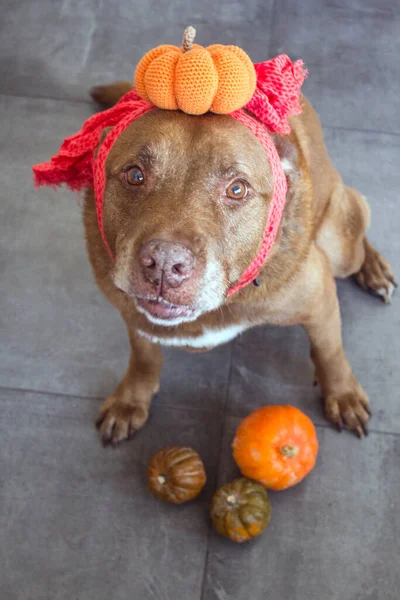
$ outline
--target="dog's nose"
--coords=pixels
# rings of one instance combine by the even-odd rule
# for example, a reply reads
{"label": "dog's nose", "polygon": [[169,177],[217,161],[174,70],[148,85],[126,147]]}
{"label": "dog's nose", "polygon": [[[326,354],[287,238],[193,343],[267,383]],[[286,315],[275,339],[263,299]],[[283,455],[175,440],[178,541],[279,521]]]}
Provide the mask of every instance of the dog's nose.
{"label": "dog's nose", "polygon": [[180,286],[182,282],[190,278],[194,270],[195,258],[191,250],[184,245],[167,241],[159,240],[153,240],[143,245],[139,251],[139,260],[145,279],[154,285],[158,286],[161,281],[170,288],[176,288]]}

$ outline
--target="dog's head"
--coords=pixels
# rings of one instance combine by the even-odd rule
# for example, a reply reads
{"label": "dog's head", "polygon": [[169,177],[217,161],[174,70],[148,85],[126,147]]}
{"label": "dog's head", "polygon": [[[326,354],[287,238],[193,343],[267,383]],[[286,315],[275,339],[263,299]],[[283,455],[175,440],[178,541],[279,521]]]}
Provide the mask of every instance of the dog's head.
{"label": "dog's head", "polygon": [[[273,251],[284,209],[287,184],[283,171],[293,166],[281,153],[282,165],[270,134],[286,134],[290,133],[289,116],[302,112],[298,94],[306,74],[302,61],[291,62],[285,54],[255,66],[240,48],[228,47],[226,51],[238,70],[230,86],[220,85],[217,74],[223,46],[215,45],[199,53],[207,57],[212,85],[206,94],[197,67],[198,51],[192,45],[194,29],[185,30],[183,49],[173,48],[173,60],[180,60],[181,54],[189,57],[190,82],[185,76],[176,91],[156,58],[149,76],[146,70],[155,53],[161,58],[171,47],[160,47],[144,56],[138,67],[135,78],[136,89],[127,92],[113,108],[88,119],[78,133],[64,141],[59,152],[48,162],[33,166],[36,184],[57,186],[65,182],[71,189],[94,188],[99,229],[105,246],[111,258],[111,274],[115,285],[134,300],[138,308],[151,322],[162,325],[173,325],[197,319],[200,315],[219,308],[228,296],[252,282]],[[222,71],[222,81],[230,74]]]}
{"label": "dog's head", "polygon": [[194,320],[200,315],[221,306],[231,285],[238,280],[259,249],[273,192],[272,172],[261,143],[244,125],[228,116],[212,115],[192,117],[183,113],[155,110],[134,121],[115,142],[106,160],[106,183],[103,208],[103,222],[104,232],[114,258],[112,277],[116,286],[134,299],[138,309],[153,323],[171,325]]}

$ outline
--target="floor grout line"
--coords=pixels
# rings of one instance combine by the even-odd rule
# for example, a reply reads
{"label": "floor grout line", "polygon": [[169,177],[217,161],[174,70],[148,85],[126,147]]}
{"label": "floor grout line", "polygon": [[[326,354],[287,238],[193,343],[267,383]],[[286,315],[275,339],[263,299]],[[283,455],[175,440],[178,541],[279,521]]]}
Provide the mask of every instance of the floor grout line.
{"label": "floor grout line", "polygon": [[[4,386],[0,385],[0,392],[12,392],[24,394],[33,394],[73,400],[97,401],[100,402],[104,401],[106,396],[91,396],[48,391],[29,388],[19,388]],[[178,405],[161,402],[157,402],[157,395],[155,395],[153,399],[157,407],[185,411],[187,410],[191,412],[204,413],[213,414],[213,415],[221,413],[221,408],[217,406],[215,410],[209,408],[205,408],[194,406]]]}
{"label": "floor grout line", "polygon": [[[204,408],[195,406],[185,405],[168,404],[163,402],[157,402],[157,395],[152,399],[156,406],[165,409],[169,409],[201,413],[216,414],[220,414],[221,420],[221,433],[223,433],[226,417],[240,420],[244,419],[246,415],[230,414],[226,415],[226,407],[227,407],[233,367],[233,353],[234,349],[232,344],[231,356],[228,377],[228,382],[225,391],[225,397],[221,408],[217,406],[215,410],[208,408]],[[51,397],[80,400],[88,400],[102,402],[106,396],[91,396],[75,394],[69,394],[58,392],[54,392],[46,390],[39,390],[31,388],[19,388],[0,385],[0,392],[12,392],[24,394],[34,394]],[[368,427],[369,434],[400,436],[400,432],[375,429]],[[313,422],[316,428],[327,429],[336,429],[329,423],[317,423]]]}
{"label": "floor grout line", "polygon": [[63,393],[37,389],[31,388],[20,388],[0,385],[0,391],[9,392],[23,393],[24,394],[31,393],[40,395],[57,397],[69,399],[73,399],[96,400],[101,401],[102,397]]}
{"label": "floor grout line", "polygon": [[53,96],[42,96],[38,95],[36,96],[32,96],[21,94],[16,94],[4,92],[0,91],[0,96],[7,98],[23,99],[34,100],[41,100],[46,101],[48,100],[56,102],[60,102],[69,104],[74,105],[86,105],[90,107],[98,107],[100,113],[100,106],[90,99],[89,94],[87,100],[83,99],[71,98],[65,98]]}
{"label": "floor grout line", "polygon": [[378,135],[384,135],[394,137],[400,137],[400,132],[390,132],[383,130],[369,129],[365,129],[354,127],[350,127],[333,125],[329,125],[322,123],[322,130],[332,130],[352,132],[359,133],[366,133]]}
{"label": "floor grout line", "polygon": [[[100,112],[105,109],[92,101],[89,96],[87,100],[83,99],[63,98],[52,96],[32,96],[20,94],[13,94],[0,91],[0,97],[21,99],[34,100],[41,100],[45,101],[47,100],[75,105],[85,105]],[[333,125],[329,125],[322,123],[322,129],[325,130],[350,132],[351,133],[359,133],[379,135],[384,135],[390,137],[400,137],[400,132],[391,132],[383,130],[369,129],[354,127],[349,127]]]}
{"label": "floor grout line", "polygon": [[[214,481],[214,488],[216,491],[220,470],[221,464],[222,446],[225,432],[226,414],[226,409],[232,380],[233,366],[233,357],[236,340],[234,340],[230,346],[230,359],[224,399],[221,409],[220,424],[220,435],[218,457],[218,463],[215,470]],[[206,545],[206,553],[203,572],[203,577],[200,595],[200,600],[204,600],[204,595],[206,590],[207,576],[209,564],[210,546],[210,540],[212,529],[211,521],[208,526]]]}
{"label": "floor grout line", "polygon": [[272,0],[272,7],[271,5],[270,21],[269,39],[268,48],[268,57],[272,58],[273,54],[273,36],[275,21],[276,12],[278,0]]}
{"label": "floor grout line", "polygon": [[104,396],[91,396],[83,394],[82,395],[76,394],[71,394],[46,390],[37,389],[31,388],[24,388],[12,387],[0,385],[0,392],[5,391],[21,393],[29,393],[47,396],[51,396],[69,399],[76,399],[89,400],[100,401],[104,400]]}
{"label": "floor grout line", "polygon": [[[328,423],[314,423],[314,427],[322,429],[331,429],[339,434],[341,433],[353,435],[357,437],[355,433],[345,429],[341,432],[337,431],[337,429],[332,425]],[[385,435],[390,435],[400,437],[400,432],[389,431],[385,431],[374,429],[368,428],[368,434]],[[365,436],[361,439],[364,439],[369,436]]]}

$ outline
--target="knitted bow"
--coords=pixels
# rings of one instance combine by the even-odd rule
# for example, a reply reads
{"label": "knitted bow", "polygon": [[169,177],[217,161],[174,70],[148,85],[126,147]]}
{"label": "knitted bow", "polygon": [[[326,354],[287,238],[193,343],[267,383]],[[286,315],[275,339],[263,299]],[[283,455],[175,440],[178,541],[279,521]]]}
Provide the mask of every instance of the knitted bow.
{"label": "knitted bow", "polygon": [[301,87],[308,73],[304,68],[302,59],[292,63],[287,55],[283,54],[271,60],[254,65],[257,76],[257,86],[253,96],[245,108],[256,116],[258,120],[265,124],[272,133],[286,134],[290,133],[289,117],[301,113],[302,109],[299,100]]}

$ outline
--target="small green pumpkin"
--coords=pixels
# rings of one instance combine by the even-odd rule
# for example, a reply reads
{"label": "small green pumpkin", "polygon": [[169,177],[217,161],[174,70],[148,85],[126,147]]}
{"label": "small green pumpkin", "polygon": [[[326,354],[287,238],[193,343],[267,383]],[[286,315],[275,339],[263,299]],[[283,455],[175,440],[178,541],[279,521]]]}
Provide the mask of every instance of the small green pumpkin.
{"label": "small green pumpkin", "polygon": [[246,541],[261,534],[269,523],[271,516],[271,505],[266,491],[260,484],[243,477],[224,485],[214,494],[211,505],[211,516],[214,527],[220,534],[238,543]]}

